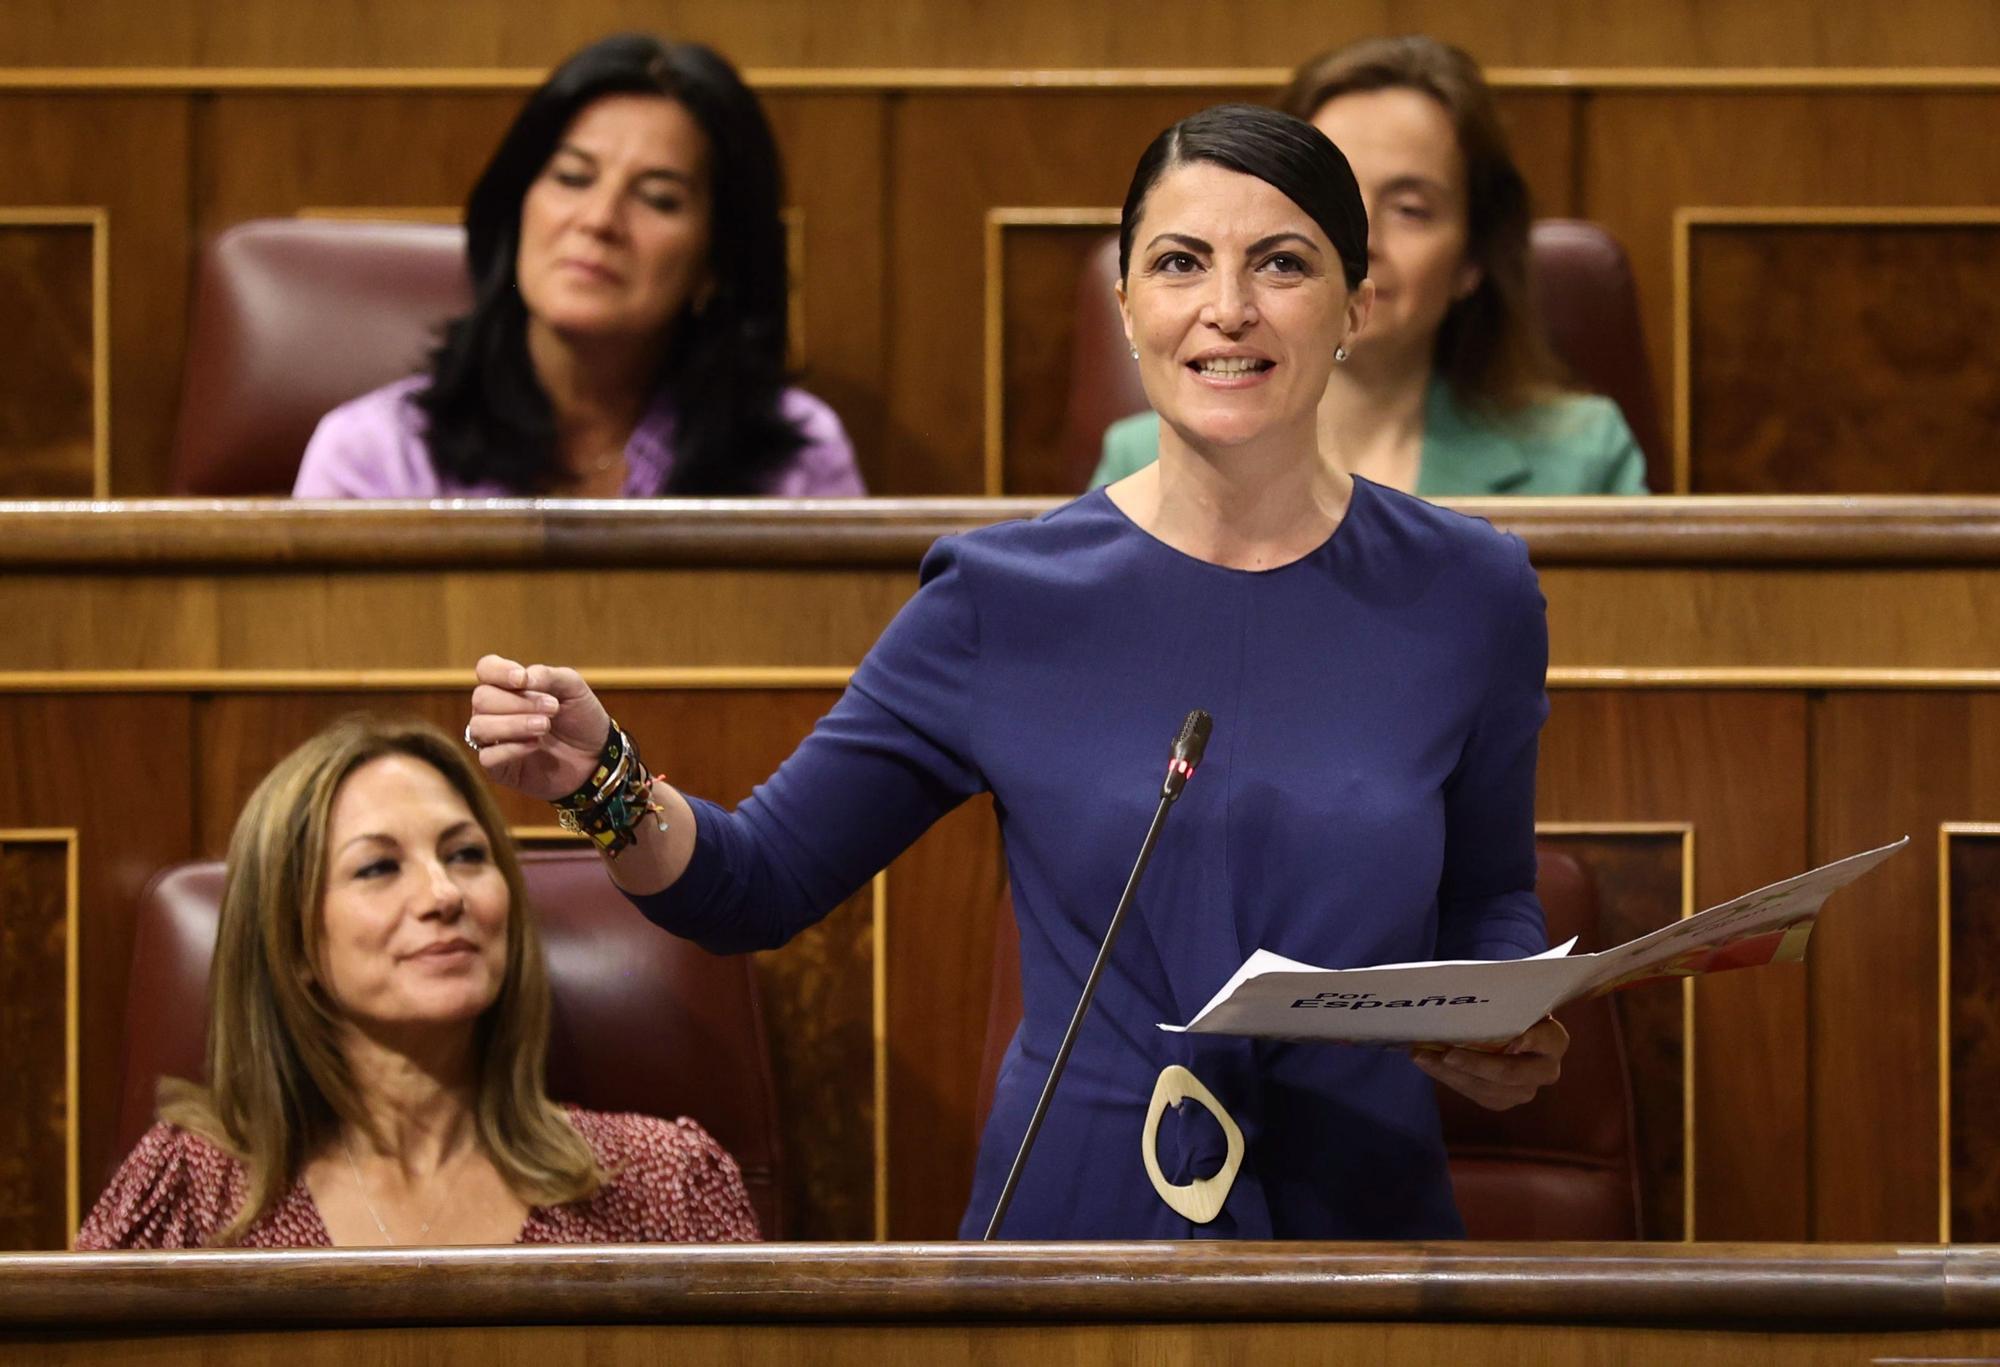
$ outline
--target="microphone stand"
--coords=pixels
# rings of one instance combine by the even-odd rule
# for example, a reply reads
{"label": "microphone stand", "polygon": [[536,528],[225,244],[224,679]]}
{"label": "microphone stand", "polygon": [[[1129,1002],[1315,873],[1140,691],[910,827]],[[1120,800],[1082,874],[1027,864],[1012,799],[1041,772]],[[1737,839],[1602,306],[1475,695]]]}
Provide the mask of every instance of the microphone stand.
{"label": "microphone stand", "polygon": [[1212,725],[1208,713],[1199,710],[1190,713],[1176,742],[1161,797],[1136,860],[1059,1047],[982,1239],[993,1241],[1006,1214],[1057,1085],[1125,917],[1131,905],[1168,814],[1200,760]]}

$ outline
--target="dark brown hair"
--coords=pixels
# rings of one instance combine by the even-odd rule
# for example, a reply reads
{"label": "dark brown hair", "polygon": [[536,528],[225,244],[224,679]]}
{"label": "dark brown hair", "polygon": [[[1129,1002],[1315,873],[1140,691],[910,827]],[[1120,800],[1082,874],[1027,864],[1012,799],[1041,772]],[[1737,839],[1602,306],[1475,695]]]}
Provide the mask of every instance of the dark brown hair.
{"label": "dark brown hair", "polygon": [[1345,94],[1397,88],[1413,89],[1434,99],[1451,119],[1465,166],[1468,222],[1467,255],[1482,274],[1478,288],[1448,309],[1435,342],[1434,365],[1464,405],[1492,414],[1513,413],[1561,389],[1562,372],[1538,325],[1529,284],[1529,232],[1533,215],[1527,185],[1514,161],[1480,66],[1463,50],[1424,36],[1367,39],[1303,63],[1278,101],[1281,110],[1309,120],[1329,101]]}
{"label": "dark brown hair", "polygon": [[1306,121],[1257,106],[1236,104],[1212,107],[1185,118],[1159,134],[1145,150],[1135,168],[1122,209],[1119,238],[1120,279],[1128,278],[1133,237],[1150,189],[1167,170],[1189,163],[1208,162],[1266,181],[1306,212],[1326,235],[1340,258],[1348,289],[1356,289],[1367,272],[1367,218],[1360,191],[1344,155],[1324,134]]}

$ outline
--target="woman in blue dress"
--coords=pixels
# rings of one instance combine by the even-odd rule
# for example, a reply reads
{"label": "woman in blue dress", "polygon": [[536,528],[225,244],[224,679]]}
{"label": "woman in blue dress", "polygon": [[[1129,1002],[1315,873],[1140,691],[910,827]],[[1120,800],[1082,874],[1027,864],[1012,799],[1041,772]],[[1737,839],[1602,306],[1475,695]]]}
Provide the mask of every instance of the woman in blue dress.
{"label": "woman in blue dress", "polygon": [[[1547,1020],[1496,1053],[1456,1049],[1437,1055],[1174,1034],[1256,947],[1327,966],[1526,955],[1544,948],[1532,833],[1536,741],[1546,710],[1544,605],[1522,543],[1488,525],[1342,473],[1315,449],[1317,398],[1369,316],[1365,210],[1343,156],[1311,125],[1267,109],[1229,105],[1193,116],[1160,135],[1140,160],[1122,215],[1120,303],[1149,397],[1163,419],[1160,461],[1043,516],[942,539],[924,559],[921,587],[860,665],[846,694],[774,776],[733,812],[682,793],[647,773],[633,745],[574,670],[483,657],[466,736],[495,780],[549,801],[607,852],[610,874],[651,920],[722,952],[775,946],[837,905],[952,807],[980,790],[994,794],[1021,932],[1024,1020],[1003,1065],[962,1232],[983,1230],[1148,821],[1170,739],[1190,708],[1210,711],[1215,729],[1113,953],[1003,1228],[1013,1238],[1421,1238],[1460,1234],[1439,1129],[1432,1080],[1497,1108],[1520,1103],[1557,1076],[1567,1037]],[[1215,1218],[1198,1224],[1169,1205],[1142,1165],[1141,1134],[1156,1078],[1171,1064],[1191,1070],[1241,1130],[1245,1154]],[[1178,1187],[1217,1173],[1224,1131],[1204,1109],[1170,1110],[1156,1137],[1163,1179]]]}

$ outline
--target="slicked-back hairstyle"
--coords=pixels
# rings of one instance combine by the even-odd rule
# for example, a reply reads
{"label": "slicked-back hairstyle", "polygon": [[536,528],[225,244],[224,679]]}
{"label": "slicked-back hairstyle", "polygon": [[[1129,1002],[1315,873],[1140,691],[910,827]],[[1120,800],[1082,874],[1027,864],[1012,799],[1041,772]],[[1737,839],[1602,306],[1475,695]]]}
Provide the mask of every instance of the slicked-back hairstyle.
{"label": "slicked-back hairstyle", "polygon": [[1367,274],[1367,217],[1357,183],[1343,153],[1319,130],[1303,120],[1265,107],[1237,104],[1212,107],[1185,118],[1162,132],[1140,155],[1121,212],[1119,266],[1121,279],[1128,277],[1133,240],[1146,199],[1159,178],[1170,169],[1190,163],[1208,162],[1267,182],[1300,207],[1321,228],[1339,255],[1349,290],[1355,288]]}
{"label": "slicked-back hairstyle", "polygon": [[476,1137],[512,1190],[529,1204],[557,1204],[591,1196],[605,1179],[586,1143],[544,1091],[550,1000],[543,954],[511,838],[486,782],[462,745],[427,722],[384,720],[358,713],[337,721],[281,760],[252,793],[231,836],[212,973],[205,1085],[170,1078],[161,1083],[159,1116],[232,1152],[246,1167],[245,1202],[216,1236],[217,1244],[232,1244],[289,1189],[306,1159],[345,1124],[371,1124],[338,1042],[343,1022],[318,962],[330,814],[347,776],[373,759],[402,754],[432,766],[464,800],[487,837],[510,894],[503,986],[477,1024]]}
{"label": "slicked-back hairstyle", "polygon": [[603,39],[572,55],[529,97],[470,194],[464,215],[474,300],[470,313],[448,325],[417,403],[427,418],[429,449],[436,467],[462,482],[495,481],[529,494],[549,490],[558,476],[554,413],[530,363],[516,269],[522,202],[580,111],[602,97],[619,94],[661,95],[684,105],[708,141],[712,206],[709,263],[713,294],[674,320],[654,387],[674,405],[676,458],[664,493],[691,495],[757,494],[806,441],[782,409],[788,336],[788,285],[780,160],[761,106],[729,62],[705,46],[628,33]]}
{"label": "slicked-back hairstyle", "polygon": [[1400,88],[1418,91],[1439,103],[1452,122],[1466,169],[1469,259],[1480,268],[1481,280],[1474,292],[1450,305],[1436,339],[1433,363],[1462,403],[1490,414],[1510,414],[1559,390],[1563,373],[1536,318],[1529,281],[1529,235],[1533,211],[1528,186],[1515,163],[1480,65],[1461,49],[1421,35],[1365,40],[1317,57],[1301,66],[1279,100],[1280,109],[1309,120],[1330,101],[1345,94]]}

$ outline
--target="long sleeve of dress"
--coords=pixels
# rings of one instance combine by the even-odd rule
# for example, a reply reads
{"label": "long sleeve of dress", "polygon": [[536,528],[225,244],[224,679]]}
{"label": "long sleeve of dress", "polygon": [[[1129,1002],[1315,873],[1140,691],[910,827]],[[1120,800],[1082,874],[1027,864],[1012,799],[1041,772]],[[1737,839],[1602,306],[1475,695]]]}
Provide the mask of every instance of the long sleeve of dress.
{"label": "long sleeve of dress", "polygon": [[969,566],[959,542],[947,537],[924,558],[920,588],[862,662],[843,697],[780,769],[733,812],[691,796],[697,830],[694,853],[682,878],[661,893],[631,898],[642,913],[662,927],[722,954],[774,947],[827,914],[950,810],[987,785],[973,762],[979,632]]}
{"label": "long sleeve of dress", "polygon": [[1446,826],[1445,861],[1439,893],[1439,958],[1508,959],[1539,953],[1547,943],[1536,886],[1534,799],[1539,732],[1548,714],[1546,679],[1548,652],[1545,602],[1522,543],[1508,539],[1517,564],[1514,579],[1493,613],[1492,675],[1471,734],[1444,790]]}

